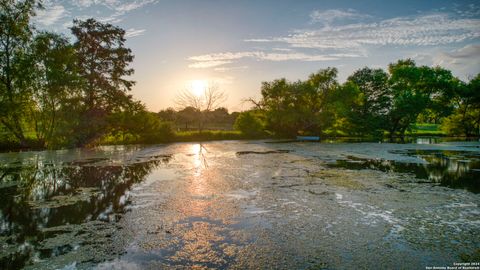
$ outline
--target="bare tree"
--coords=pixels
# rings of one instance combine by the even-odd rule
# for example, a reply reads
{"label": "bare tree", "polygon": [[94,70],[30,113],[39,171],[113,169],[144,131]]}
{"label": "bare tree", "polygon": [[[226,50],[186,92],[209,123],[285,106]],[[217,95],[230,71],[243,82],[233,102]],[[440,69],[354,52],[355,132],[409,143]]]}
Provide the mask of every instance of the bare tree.
{"label": "bare tree", "polygon": [[225,92],[219,88],[218,84],[214,82],[210,82],[204,90],[201,95],[197,95],[193,93],[192,89],[185,89],[179,92],[174,101],[177,106],[181,109],[188,107],[192,107],[196,109],[201,112],[207,112],[212,111],[216,109],[222,105],[228,98]]}
{"label": "bare tree", "polygon": [[198,121],[198,128],[200,132],[203,128],[205,123],[208,119],[209,112],[213,111],[218,108],[226,101],[228,97],[225,91],[221,90],[217,83],[213,82],[209,82],[206,87],[200,95],[196,95],[191,89],[185,89],[179,92],[174,101],[180,111],[181,110],[190,107],[194,108],[199,114]]}

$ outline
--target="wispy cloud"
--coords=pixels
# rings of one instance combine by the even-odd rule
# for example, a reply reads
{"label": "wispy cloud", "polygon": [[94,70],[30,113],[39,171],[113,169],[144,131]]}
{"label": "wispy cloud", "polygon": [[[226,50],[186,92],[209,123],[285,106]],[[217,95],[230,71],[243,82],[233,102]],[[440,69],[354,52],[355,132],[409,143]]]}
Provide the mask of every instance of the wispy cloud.
{"label": "wispy cloud", "polygon": [[37,10],[37,15],[34,19],[34,21],[45,26],[53,26],[57,24],[60,26],[66,24],[73,19],[69,15],[75,13],[76,17],[87,18],[93,17],[102,22],[115,23],[121,22],[126,14],[150,4],[158,2],[158,0],[72,0],[68,1],[64,0],[44,0],[44,9]]}
{"label": "wispy cloud", "polygon": [[444,67],[453,69],[458,70],[459,68],[465,70],[470,70],[470,76],[480,72],[480,66],[477,64],[480,63],[480,44],[471,44],[463,47],[459,49],[448,52],[440,52],[433,56],[433,65],[438,65]]}
{"label": "wispy cloud", "polygon": [[142,35],[144,34],[146,30],[144,29],[139,29],[131,28],[127,30],[126,31],[125,37],[128,38],[129,38]]}
{"label": "wispy cloud", "polygon": [[340,50],[345,49],[359,48],[370,45],[391,45],[418,46],[437,45],[455,43],[480,37],[480,19],[472,18],[452,18],[447,14],[438,13],[413,17],[399,17],[372,23],[354,23],[338,26],[323,27],[319,29],[313,29],[297,30],[287,36],[264,39],[266,38],[245,40],[249,42],[278,43],[283,43],[290,47],[299,48],[332,49]]}
{"label": "wispy cloud", "polygon": [[201,61],[193,63],[188,65],[189,68],[206,68],[215,67],[227,64],[232,63],[232,61],[224,60],[210,60],[208,61]]}
{"label": "wispy cloud", "polygon": [[461,79],[468,80],[472,77],[480,72],[480,51],[480,44],[470,44],[460,48],[451,50],[444,50],[426,51],[413,54],[410,58],[414,59],[418,63],[422,65],[435,66],[439,66],[451,70],[455,75],[460,77]]}
{"label": "wispy cloud", "polygon": [[47,2],[45,4],[43,9],[40,9],[36,11],[36,16],[34,17],[34,21],[45,26],[48,26],[52,25],[61,19],[67,16],[69,13],[65,8],[64,6],[59,4],[55,4]]}
{"label": "wispy cloud", "polygon": [[356,11],[352,9],[345,10],[333,9],[329,10],[315,10],[310,14],[311,22],[314,23],[322,23],[325,25],[329,25],[336,21],[355,20],[367,18],[372,17],[366,14],[361,14]]}
{"label": "wispy cloud", "polygon": [[360,57],[363,55],[353,54],[345,55],[311,54],[291,51],[282,53],[275,52],[253,51],[246,51],[242,52],[230,52],[207,54],[189,57],[188,60],[195,62],[189,65],[190,68],[205,68],[216,67],[232,63],[236,60],[245,59],[251,59],[259,61],[265,60],[266,61],[327,61],[336,60],[342,57]]}
{"label": "wispy cloud", "polygon": [[224,72],[236,70],[244,70],[248,69],[248,66],[244,65],[243,66],[239,66],[225,67],[218,67],[214,68],[214,70],[220,72]]}
{"label": "wispy cloud", "polygon": [[465,59],[480,58],[480,44],[472,44],[464,46],[464,47],[454,51],[450,52],[446,52],[442,54],[443,58],[456,59],[456,60]]}

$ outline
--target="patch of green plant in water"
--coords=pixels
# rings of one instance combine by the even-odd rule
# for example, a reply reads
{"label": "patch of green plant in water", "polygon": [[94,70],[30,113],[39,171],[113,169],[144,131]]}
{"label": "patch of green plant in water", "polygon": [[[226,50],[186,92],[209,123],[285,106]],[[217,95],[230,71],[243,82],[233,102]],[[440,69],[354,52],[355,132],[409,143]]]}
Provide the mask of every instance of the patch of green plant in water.
{"label": "patch of green plant in water", "polygon": [[61,207],[75,204],[81,201],[89,201],[90,197],[97,196],[101,193],[97,188],[91,188],[83,187],[75,190],[74,194],[64,195],[59,195],[52,197],[48,200],[44,201],[29,201],[28,204],[34,209],[53,208],[57,208]]}
{"label": "patch of green plant in water", "polygon": [[41,229],[46,238],[38,244],[42,254],[47,254],[47,258],[30,264],[24,269],[58,269],[73,264],[76,269],[90,269],[96,264],[104,261],[113,259],[123,252],[123,245],[120,239],[115,238],[115,234],[119,229],[118,225],[111,223],[99,221],[93,221],[81,224],[71,224]]}
{"label": "patch of green plant in water", "polygon": [[320,178],[322,182],[326,184],[345,188],[355,190],[361,190],[365,189],[365,185],[353,178],[355,177],[358,178],[358,174],[351,174],[346,171],[342,170],[334,170],[330,169],[328,170],[324,170],[315,172],[311,174],[311,177]]}

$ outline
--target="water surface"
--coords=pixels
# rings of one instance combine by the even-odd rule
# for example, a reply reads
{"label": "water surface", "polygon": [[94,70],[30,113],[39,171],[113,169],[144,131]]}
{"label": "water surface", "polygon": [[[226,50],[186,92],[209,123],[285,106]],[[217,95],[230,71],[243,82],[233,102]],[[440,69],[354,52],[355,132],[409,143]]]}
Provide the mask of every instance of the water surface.
{"label": "water surface", "polygon": [[478,261],[480,257],[480,144],[476,142],[448,142],[428,141],[435,144],[344,143],[290,143],[232,142],[195,143],[149,146],[118,146],[84,150],[70,150],[0,154],[0,269],[102,269],[221,268],[256,269],[260,268],[303,269],[383,268],[398,269],[445,265],[463,261]]}

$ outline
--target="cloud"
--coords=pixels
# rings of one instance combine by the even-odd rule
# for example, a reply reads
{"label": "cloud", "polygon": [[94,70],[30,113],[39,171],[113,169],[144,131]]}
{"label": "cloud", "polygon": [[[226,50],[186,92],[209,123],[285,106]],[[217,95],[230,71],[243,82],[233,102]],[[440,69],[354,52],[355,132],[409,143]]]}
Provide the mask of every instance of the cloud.
{"label": "cloud", "polygon": [[361,57],[364,55],[356,54],[338,54],[334,55],[324,54],[310,54],[292,51],[284,52],[278,53],[280,52],[251,51],[246,51],[242,52],[229,52],[208,54],[189,57],[188,60],[195,62],[189,65],[190,68],[205,68],[216,67],[232,63],[234,61],[247,58],[259,61],[308,61],[329,61],[347,57]]}
{"label": "cloud", "polygon": [[240,66],[224,67],[217,67],[213,69],[216,71],[221,72],[225,72],[235,70],[244,70],[248,69],[248,66],[244,65],[245,66]]}
{"label": "cloud", "polygon": [[227,64],[232,63],[232,61],[216,60],[212,60],[210,61],[206,61],[196,62],[188,65],[189,68],[207,68],[219,66]]}
{"label": "cloud", "polygon": [[[37,16],[33,19],[42,25],[49,26],[53,25],[65,18],[71,13],[75,14],[78,17],[93,17],[102,22],[115,23],[122,21],[124,15],[128,13],[141,8],[149,4],[157,3],[159,0],[69,0],[44,0],[45,10],[37,10]],[[65,24],[67,22],[63,21],[59,25]],[[97,16],[102,13],[101,17]]]}
{"label": "cloud", "polygon": [[74,6],[82,8],[86,8],[89,7],[95,3],[95,1],[93,0],[76,0],[71,2]]}
{"label": "cloud", "polygon": [[410,57],[416,61],[419,65],[436,66],[440,66],[447,69],[452,70],[453,74],[464,80],[469,80],[473,76],[480,73],[480,52],[480,44],[470,44],[458,49],[446,51],[444,50],[428,51],[416,53]]}
{"label": "cloud", "polygon": [[250,42],[277,43],[284,44],[290,47],[299,48],[329,49],[340,50],[360,48],[373,45],[382,46],[389,45],[412,46],[425,46],[458,43],[467,40],[475,39],[480,37],[480,19],[472,18],[452,18],[448,15],[439,13],[435,14],[422,15],[414,17],[399,17],[372,23],[353,23],[337,26],[322,27],[318,29],[304,29],[294,31],[290,34],[285,36],[271,38],[249,39],[244,41]]}
{"label": "cloud", "polygon": [[[445,52],[434,57],[432,50],[433,45],[437,50],[443,45],[452,45],[465,43],[480,38],[480,18],[470,15],[475,13],[470,12],[468,16],[461,16],[457,13],[442,13],[437,11],[433,13],[422,13],[411,16],[406,16],[383,19],[376,19],[366,14],[361,14],[354,10],[337,10],[313,11],[310,15],[311,23],[309,28],[293,30],[283,35],[271,37],[259,37],[245,40],[247,46],[252,46],[252,50],[247,49],[239,52],[223,52],[197,55],[188,58],[191,68],[214,68],[214,70],[222,72],[231,70],[228,64],[237,63],[247,60],[264,61],[300,61],[304,62],[321,61],[332,61],[349,58],[364,57],[371,55],[373,51],[385,47],[389,48],[398,47],[403,51],[414,50],[418,53],[423,51],[429,55],[423,56],[417,55],[420,61],[433,66],[433,62],[460,66],[462,62],[461,55],[469,55],[462,59],[470,61],[468,65],[470,70],[479,70],[478,65],[469,59],[474,59],[478,64],[478,46],[468,46],[457,51]],[[479,9],[476,7],[468,7],[472,9]],[[261,42],[261,48],[256,47]]]}
{"label": "cloud", "polygon": [[466,45],[466,46],[457,50],[453,51],[449,53],[448,52],[442,53],[442,57],[451,59],[460,60],[465,59],[480,58],[480,44],[469,44],[471,45]]}
{"label": "cloud", "polygon": [[322,23],[326,25],[329,25],[336,21],[349,20],[355,20],[367,18],[372,17],[365,14],[361,14],[352,9],[345,10],[331,9],[329,10],[323,10],[325,11],[318,10],[314,10],[310,15],[312,23]]}
{"label": "cloud", "polygon": [[69,14],[64,7],[64,6],[57,4],[50,3],[46,3],[43,9],[40,9],[36,11],[36,16],[34,17],[34,21],[45,26],[49,26],[54,24],[61,19],[65,17]]}
{"label": "cloud", "polygon": [[126,31],[125,37],[128,38],[129,38],[142,35],[144,34],[146,30],[144,29],[139,29],[131,28],[127,30]]}
{"label": "cloud", "polygon": [[433,65],[437,65],[449,69],[456,71],[457,74],[463,77],[462,79],[469,79],[469,77],[473,76],[480,73],[480,65],[477,63],[480,63],[480,44],[471,44],[463,47],[459,49],[448,52],[440,52],[434,55],[432,58]]}

